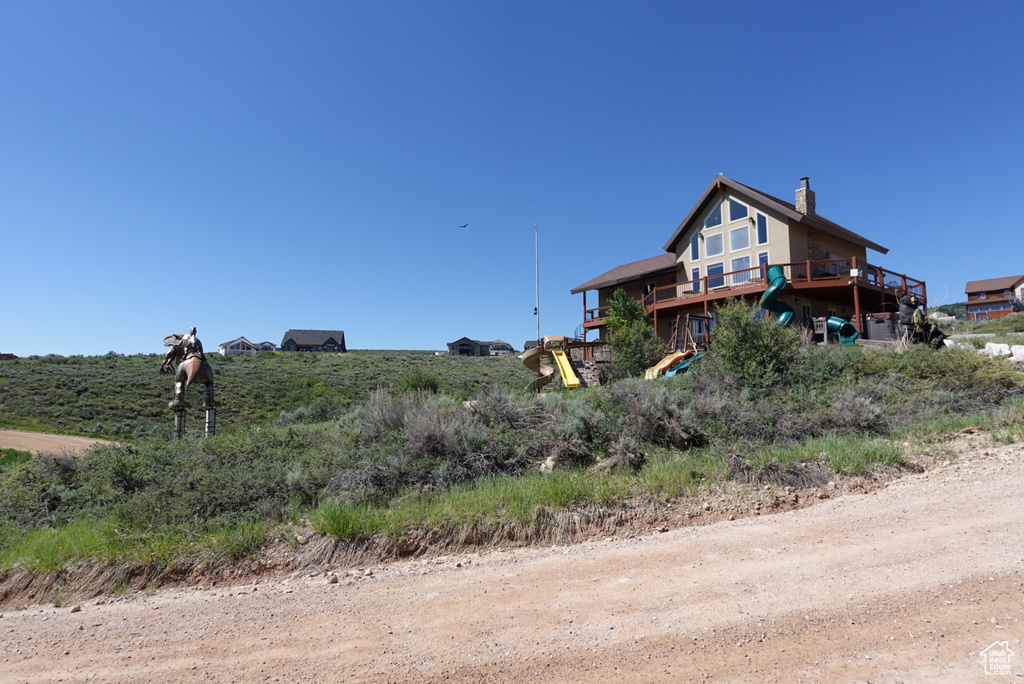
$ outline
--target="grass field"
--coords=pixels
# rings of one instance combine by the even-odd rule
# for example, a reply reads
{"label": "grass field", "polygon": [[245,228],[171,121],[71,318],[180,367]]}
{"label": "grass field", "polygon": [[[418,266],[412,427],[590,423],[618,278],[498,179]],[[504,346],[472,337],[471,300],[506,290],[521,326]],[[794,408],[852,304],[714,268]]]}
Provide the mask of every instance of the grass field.
{"label": "grass field", "polygon": [[[300,410],[324,418],[335,417],[379,387],[394,387],[411,371],[422,370],[438,376],[441,391],[466,400],[491,387],[523,389],[532,376],[517,358],[503,357],[481,359],[437,357],[430,352],[408,351],[353,351],[345,354],[267,353],[254,356],[208,357],[215,370],[218,429],[230,432]],[[173,396],[173,377],[159,374],[161,355],[126,356],[110,354],[97,357],[49,355],[0,362],[0,427],[41,430],[95,436],[130,438],[161,435],[169,431],[173,418],[167,404]],[[202,426],[202,386],[190,388],[186,395],[191,407],[188,420],[192,426]]]}

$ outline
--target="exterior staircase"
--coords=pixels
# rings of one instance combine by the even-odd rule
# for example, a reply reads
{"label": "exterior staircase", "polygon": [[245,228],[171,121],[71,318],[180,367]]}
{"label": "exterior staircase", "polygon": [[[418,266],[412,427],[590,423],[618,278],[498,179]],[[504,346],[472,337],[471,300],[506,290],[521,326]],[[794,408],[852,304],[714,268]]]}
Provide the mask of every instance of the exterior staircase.
{"label": "exterior staircase", "polygon": [[587,387],[595,387],[600,385],[598,370],[596,364],[590,361],[577,362],[572,360],[573,369],[579,379],[582,386]]}

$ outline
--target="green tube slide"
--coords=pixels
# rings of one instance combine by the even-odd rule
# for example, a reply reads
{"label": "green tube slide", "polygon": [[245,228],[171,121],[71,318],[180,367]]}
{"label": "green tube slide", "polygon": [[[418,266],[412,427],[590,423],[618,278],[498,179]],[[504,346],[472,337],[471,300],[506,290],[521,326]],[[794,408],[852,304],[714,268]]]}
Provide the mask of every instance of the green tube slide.
{"label": "green tube slide", "polygon": [[788,324],[794,313],[793,309],[787,303],[776,300],[779,294],[788,284],[782,266],[769,266],[767,270],[767,279],[769,283],[769,287],[762,296],[760,306],[766,310],[777,314],[776,325],[782,327]]}
{"label": "green tube slide", "polygon": [[[778,315],[776,325],[781,327],[787,325],[793,316],[794,310],[787,304],[777,300],[779,293],[786,287],[788,283],[782,266],[769,266],[767,270],[767,279],[770,285],[762,296],[760,303],[761,307]],[[839,317],[833,316],[827,319],[826,324],[828,331],[836,334],[843,345],[852,345],[860,335],[853,324]]]}
{"label": "green tube slide", "polygon": [[841,318],[833,316],[828,318],[826,322],[828,331],[836,333],[840,341],[844,345],[852,345],[859,336],[858,332],[853,324]]}

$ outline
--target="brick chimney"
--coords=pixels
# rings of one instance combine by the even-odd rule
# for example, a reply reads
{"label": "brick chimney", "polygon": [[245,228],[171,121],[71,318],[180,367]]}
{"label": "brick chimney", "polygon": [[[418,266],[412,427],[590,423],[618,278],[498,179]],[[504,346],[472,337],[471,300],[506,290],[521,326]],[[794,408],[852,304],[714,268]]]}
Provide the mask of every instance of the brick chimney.
{"label": "brick chimney", "polygon": [[809,188],[809,177],[804,177],[800,179],[801,181],[801,187],[796,190],[796,210],[802,214],[813,216],[816,212],[814,191]]}

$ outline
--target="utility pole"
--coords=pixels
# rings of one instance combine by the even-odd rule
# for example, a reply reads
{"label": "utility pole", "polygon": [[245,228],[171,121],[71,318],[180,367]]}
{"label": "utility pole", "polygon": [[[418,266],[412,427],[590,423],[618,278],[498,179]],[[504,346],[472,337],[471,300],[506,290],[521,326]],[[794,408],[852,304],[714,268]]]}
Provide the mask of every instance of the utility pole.
{"label": "utility pole", "polygon": [[542,346],[540,320],[540,301],[539,278],[539,228],[538,223],[535,223],[535,266],[536,288],[536,301],[535,312],[537,327],[537,340],[538,346]]}

